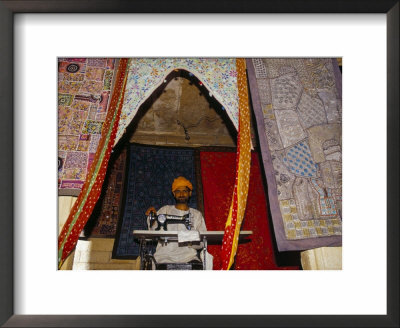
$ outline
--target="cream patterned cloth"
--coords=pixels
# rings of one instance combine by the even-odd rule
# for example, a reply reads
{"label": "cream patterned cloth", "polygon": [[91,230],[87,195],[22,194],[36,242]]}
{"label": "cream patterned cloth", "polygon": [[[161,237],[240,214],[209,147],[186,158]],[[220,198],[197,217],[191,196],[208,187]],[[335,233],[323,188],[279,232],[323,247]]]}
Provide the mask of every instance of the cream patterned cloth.
{"label": "cream patterned cloth", "polygon": [[340,246],[342,231],[342,133],[341,129],[342,117],[341,75],[335,58],[254,58],[248,60],[248,73],[254,111],[256,119],[263,162],[268,185],[269,202],[279,251],[302,250],[325,246]]}

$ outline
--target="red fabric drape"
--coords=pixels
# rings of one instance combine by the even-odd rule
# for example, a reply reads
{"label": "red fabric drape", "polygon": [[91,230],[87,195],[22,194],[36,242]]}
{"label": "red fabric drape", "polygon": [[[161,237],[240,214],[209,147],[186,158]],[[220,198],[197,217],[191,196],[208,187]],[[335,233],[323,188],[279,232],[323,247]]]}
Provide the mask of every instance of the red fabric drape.
{"label": "red fabric drape", "polygon": [[237,139],[236,164],[236,168],[235,181],[231,204],[227,217],[225,226],[221,252],[222,266],[222,270],[229,270],[234,262],[237,251],[239,235],[244,217],[246,207],[249,183],[249,175],[251,160],[250,114],[247,85],[246,62],[244,58],[237,58],[236,61],[237,74],[238,104],[239,121]]}
{"label": "red fabric drape", "polygon": [[[243,223],[241,230],[252,230],[251,242],[239,244],[234,267],[237,270],[270,270],[297,269],[297,267],[278,267],[275,262],[267,211],[266,200],[257,153],[252,152],[249,190],[246,210]],[[226,218],[228,214],[235,180],[235,164],[236,154],[233,152],[201,152],[200,156],[204,203],[204,212],[206,224],[208,230],[224,230]],[[214,270],[220,270],[222,267],[221,254],[221,245],[209,245],[208,250],[214,257]]]}

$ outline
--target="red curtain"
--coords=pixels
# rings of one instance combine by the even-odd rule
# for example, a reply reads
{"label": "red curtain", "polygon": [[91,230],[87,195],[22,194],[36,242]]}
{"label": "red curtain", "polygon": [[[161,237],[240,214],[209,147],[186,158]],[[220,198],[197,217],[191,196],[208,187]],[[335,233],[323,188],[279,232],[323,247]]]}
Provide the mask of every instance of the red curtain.
{"label": "red curtain", "polygon": [[[298,269],[298,267],[278,267],[275,261],[270,229],[268,219],[266,197],[262,180],[258,157],[257,153],[252,152],[252,158],[250,176],[250,181],[247,204],[245,215],[241,230],[252,230],[251,242],[239,244],[234,267],[235,270],[273,270]],[[204,201],[204,213],[207,229],[223,231],[225,227],[225,222],[228,215],[234,185],[235,173],[235,165],[236,153],[232,152],[211,152],[202,151],[200,154],[201,170]],[[221,259],[221,245],[209,245],[208,250],[214,257],[214,270],[220,270],[222,266]]]}

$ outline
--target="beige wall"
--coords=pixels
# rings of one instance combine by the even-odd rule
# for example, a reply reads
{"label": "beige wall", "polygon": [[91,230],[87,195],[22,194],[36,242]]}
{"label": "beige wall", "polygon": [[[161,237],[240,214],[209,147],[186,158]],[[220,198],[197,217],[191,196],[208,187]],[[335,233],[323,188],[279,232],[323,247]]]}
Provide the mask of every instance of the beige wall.
{"label": "beige wall", "polygon": [[60,233],[62,228],[64,224],[68,218],[70,211],[72,208],[77,198],[78,197],[72,196],[59,196],[58,199],[58,210],[59,214],[58,221],[58,232]]}
{"label": "beige wall", "polygon": [[320,248],[314,249],[301,252],[301,262],[303,270],[342,270],[342,247],[322,247]]}
{"label": "beige wall", "polygon": [[[113,246],[115,239],[107,238],[91,238],[87,240],[78,240],[76,248],[70,255],[62,265],[61,270],[139,270],[140,260],[119,260],[111,259]],[[59,221],[58,224],[60,232],[77,198],[72,196],[58,196]]]}
{"label": "beige wall", "polygon": [[109,238],[90,238],[87,240],[79,240],[75,252],[72,270],[139,270],[140,262],[139,260],[127,260],[111,259],[114,242],[116,240]]}

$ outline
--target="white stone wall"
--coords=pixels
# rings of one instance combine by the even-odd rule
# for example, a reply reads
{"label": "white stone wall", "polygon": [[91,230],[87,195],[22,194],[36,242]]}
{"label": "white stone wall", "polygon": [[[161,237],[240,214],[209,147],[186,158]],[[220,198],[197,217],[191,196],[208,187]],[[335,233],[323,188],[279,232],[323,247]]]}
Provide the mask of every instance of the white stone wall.
{"label": "white stone wall", "polygon": [[301,252],[301,262],[303,270],[342,270],[342,247],[322,247]]}
{"label": "white stone wall", "polygon": [[76,246],[73,263],[72,270],[138,270],[140,266],[140,260],[126,260],[112,259],[112,251],[115,239],[106,238],[90,238],[87,240],[79,240]]}
{"label": "white stone wall", "polygon": [[[88,240],[79,240],[75,249],[66,260],[60,270],[138,270],[140,267],[140,260],[121,260],[111,259],[113,247],[115,239],[101,238],[92,238]],[[72,196],[59,196],[58,199],[59,219],[58,221],[59,233],[67,219],[71,209],[77,198]]]}

